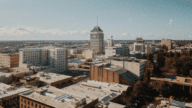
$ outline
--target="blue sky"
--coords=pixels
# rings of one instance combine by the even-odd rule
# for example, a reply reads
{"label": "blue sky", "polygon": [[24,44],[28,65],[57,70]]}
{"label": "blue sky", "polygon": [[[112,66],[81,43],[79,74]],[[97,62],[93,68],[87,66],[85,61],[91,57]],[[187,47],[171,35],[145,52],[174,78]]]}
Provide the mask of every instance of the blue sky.
{"label": "blue sky", "polygon": [[141,37],[148,40],[156,40],[164,38],[166,39],[181,40],[192,40],[192,0],[0,0],[0,40],[90,40],[90,31],[97,25],[97,21],[96,16],[98,16],[98,24],[104,32],[105,39],[109,39],[112,35],[115,40],[133,40],[137,37]]}

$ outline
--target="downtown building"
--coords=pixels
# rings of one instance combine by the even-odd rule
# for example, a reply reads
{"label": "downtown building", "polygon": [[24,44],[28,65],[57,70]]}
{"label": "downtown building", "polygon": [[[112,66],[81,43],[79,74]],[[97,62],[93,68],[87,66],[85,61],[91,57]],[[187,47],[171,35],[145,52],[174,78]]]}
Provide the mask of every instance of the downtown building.
{"label": "downtown building", "polygon": [[94,27],[95,28],[91,31],[90,38],[90,49],[93,50],[94,54],[97,54],[95,55],[99,54],[103,54],[104,50],[104,34],[100,27],[98,26]]}
{"label": "downtown building", "polygon": [[45,47],[41,48],[26,48],[20,49],[19,54],[19,67],[28,68],[31,66],[49,66],[54,69],[55,72],[63,72],[67,70],[67,62],[68,50],[65,48],[48,47]]}

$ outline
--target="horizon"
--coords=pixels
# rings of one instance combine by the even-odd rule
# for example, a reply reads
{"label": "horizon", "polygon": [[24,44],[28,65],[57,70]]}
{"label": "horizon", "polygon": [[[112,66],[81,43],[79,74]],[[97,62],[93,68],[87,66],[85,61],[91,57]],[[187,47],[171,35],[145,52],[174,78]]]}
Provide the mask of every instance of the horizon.
{"label": "horizon", "polygon": [[11,1],[13,0],[2,0],[0,3],[1,20],[0,31],[1,40],[5,41],[14,40],[90,40],[90,33],[93,28],[98,25],[103,31],[104,35],[104,40],[110,39],[111,36],[113,36],[114,40],[133,40],[137,37],[141,37],[145,40],[161,40],[162,38],[176,40],[192,40],[192,20],[191,16],[192,6],[190,1],[184,0],[165,0],[159,1],[149,0],[145,1],[141,0],[136,1],[132,0],[123,1],[111,0],[104,1],[100,0],[99,1],[89,0],[75,0],[65,1],[61,0],[53,1],[49,0],[45,1],[39,1],[35,0],[31,1],[19,0]]}

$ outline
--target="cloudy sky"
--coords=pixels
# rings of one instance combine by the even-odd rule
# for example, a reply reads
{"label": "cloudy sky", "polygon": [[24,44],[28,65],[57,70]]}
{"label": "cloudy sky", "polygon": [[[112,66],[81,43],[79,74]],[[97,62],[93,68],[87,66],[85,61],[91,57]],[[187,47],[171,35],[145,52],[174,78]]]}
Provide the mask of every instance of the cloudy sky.
{"label": "cloudy sky", "polygon": [[104,32],[105,39],[109,39],[112,35],[116,40],[133,40],[137,37],[141,37],[144,39],[149,39],[156,40],[164,38],[166,39],[181,40],[192,40],[192,0],[0,0],[0,40],[89,40],[90,36],[90,32],[97,24],[97,20],[96,16],[98,16],[98,24]]}

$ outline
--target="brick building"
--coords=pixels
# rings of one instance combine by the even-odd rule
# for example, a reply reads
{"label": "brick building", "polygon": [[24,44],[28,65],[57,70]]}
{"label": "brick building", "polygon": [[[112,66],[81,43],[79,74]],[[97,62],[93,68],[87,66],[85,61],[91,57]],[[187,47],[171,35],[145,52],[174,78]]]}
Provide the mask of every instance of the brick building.
{"label": "brick building", "polygon": [[90,79],[93,80],[104,82],[111,83],[116,83],[121,84],[130,85],[136,81],[138,79],[136,75],[133,74],[127,70],[121,67],[117,66],[110,66],[110,64],[109,64],[97,63],[99,64],[94,64],[90,66]]}
{"label": "brick building", "polygon": [[19,94],[25,92],[29,91],[29,89],[25,88],[16,88],[12,86],[2,83],[0,83],[0,108],[6,108],[19,107]]}
{"label": "brick building", "polygon": [[69,92],[65,92],[64,90],[58,89],[54,87],[48,86],[33,90],[32,90],[26,93],[21,94],[20,97],[19,102],[20,100],[20,108],[89,108],[93,107],[97,102],[98,104],[98,99],[96,98],[85,98],[81,95],[76,95]]}
{"label": "brick building", "polygon": [[6,54],[3,53],[0,53],[0,65],[6,67],[12,68],[15,67],[19,67],[19,54],[12,54],[6,53],[8,54],[4,53]]}

